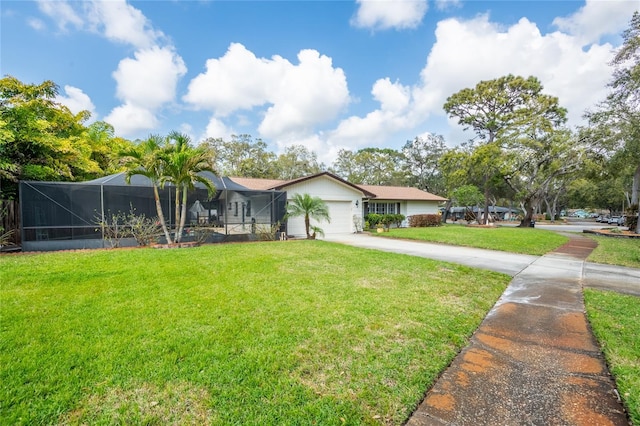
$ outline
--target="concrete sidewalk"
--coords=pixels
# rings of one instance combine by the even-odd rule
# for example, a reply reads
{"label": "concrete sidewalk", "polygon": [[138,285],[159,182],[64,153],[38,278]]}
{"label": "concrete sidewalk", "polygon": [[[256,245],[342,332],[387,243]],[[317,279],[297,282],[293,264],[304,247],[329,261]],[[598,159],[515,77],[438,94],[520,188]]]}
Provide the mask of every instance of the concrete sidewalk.
{"label": "concrete sidewalk", "polygon": [[[539,257],[407,241],[401,241],[362,235],[333,237],[329,240],[358,246],[434,258],[511,274],[514,278],[499,300],[473,335],[468,346],[462,350],[433,386],[407,423],[408,426],[445,425],[628,425],[628,420],[599,348],[591,332],[584,313],[582,286],[588,276],[594,286],[607,287],[606,279],[619,285],[620,270],[586,266],[584,260],[595,246],[593,241],[579,235],[571,236],[570,242],[552,253]],[[623,289],[635,291],[640,285],[640,271],[629,268],[628,286],[622,285]]]}

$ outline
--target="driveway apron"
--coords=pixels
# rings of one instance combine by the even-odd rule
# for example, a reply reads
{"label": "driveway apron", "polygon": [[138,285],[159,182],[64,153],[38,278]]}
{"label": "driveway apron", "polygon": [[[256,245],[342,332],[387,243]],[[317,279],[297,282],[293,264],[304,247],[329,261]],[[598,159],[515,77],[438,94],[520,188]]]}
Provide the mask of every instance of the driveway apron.
{"label": "driveway apron", "polygon": [[[407,422],[407,426],[437,425],[628,425],[628,419],[598,346],[586,320],[582,292],[585,259],[596,245],[590,239],[576,235],[564,246],[542,257],[522,257],[510,258],[510,269],[523,264],[499,300],[483,321],[472,337],[468,346],[462,350],[428,392],[425,398]],[[374,237],[368,237],[353,245],[361,246]]]}

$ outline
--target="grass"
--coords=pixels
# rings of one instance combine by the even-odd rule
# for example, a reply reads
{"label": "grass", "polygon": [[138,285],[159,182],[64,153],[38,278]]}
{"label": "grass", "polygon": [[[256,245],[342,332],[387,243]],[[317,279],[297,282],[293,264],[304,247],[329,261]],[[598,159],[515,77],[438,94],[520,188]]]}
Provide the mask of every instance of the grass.
{"label": "grass", "polygon": [[640,425],[640,338],[640,301],[638,297],[597,290],[585,289],[584,294],[588,317],[595,335],[601,346],[610,369],[615,378],[619,392],[627,408],[633,424]]}
{"label": "grass", "polygon": [[285,425],[402,424],[423,397],[425,391],[467,341],[510,280],[509,276],[421,258],[353,248],[321,241],[292,241],[284,243],[230,244],[171,250],[135,249],[68,252],[0,256],[0,424],[18,424],[274,424]]}
{"label": "grass", "polygon": [[568,242],[568,238],[552,231],[530,228],[497,227],[493,228],[469,227],[458,225],[445,225],[440,227],[408,228],[392,229],[388,232],[371,234],[386,237],[410,239],[461,246],[496,250],[531,255],[543,255]]}
{"label": "grass", "polygon": [[591,254],[587,260],[592,262],[617,265],[638,268],[640,268],[640,239],[634,238],[609,237],[590,235],[589,236],[598,242],[598,246]]}

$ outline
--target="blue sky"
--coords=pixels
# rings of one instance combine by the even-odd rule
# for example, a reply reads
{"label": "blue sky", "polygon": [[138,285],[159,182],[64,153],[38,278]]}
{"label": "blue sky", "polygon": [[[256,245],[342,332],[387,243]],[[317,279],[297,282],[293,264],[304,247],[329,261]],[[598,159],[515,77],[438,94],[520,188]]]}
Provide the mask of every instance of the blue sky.
{"label": "blue sky", "polygon": [[451,147],[469,138],[441,109],[446,97],[477,82],[510,74],[539,77],[547,93],[559,97],[560,103],[569,110],[570,126],[580,125],[583,112],[605,97],[612,70],[608,65],[633,12],[640,9],[640,0],[552,1],[469,1],[460,0],[288,1],[9,1],[1,1],[0,71],[31,84],[51,79],[61,87],[59,100],[76,112],[84,108],[92,112],[92,119],[111,122],[119,136],[134,139],[178,129],[198,141],[208,137],[229,138],[231,134],[248,134],[265,141],[275,153],[292,144],[304,144],[329,165],[340,150],[373,147],[401,148],[407,140],[428,133],[442,134]]}

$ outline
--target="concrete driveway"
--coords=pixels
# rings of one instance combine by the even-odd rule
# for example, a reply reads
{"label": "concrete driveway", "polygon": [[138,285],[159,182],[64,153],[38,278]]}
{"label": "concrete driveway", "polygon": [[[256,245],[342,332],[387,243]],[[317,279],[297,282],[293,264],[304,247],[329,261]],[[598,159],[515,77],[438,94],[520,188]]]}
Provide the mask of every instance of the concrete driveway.
{"label": "concrete driveway", "polygon": [[[490,250],[414,241],[396,239],[372,236],[366,233],[346,234],[327,235],[323,240],[359,247],[422,257],[461,264],[468,266],[504,273],[514,277],[537,260],[539,256],[519,254]],[[582,269],[582,284],[587,287],[605,289],[640,296],[640,269],[584,262]]]}

